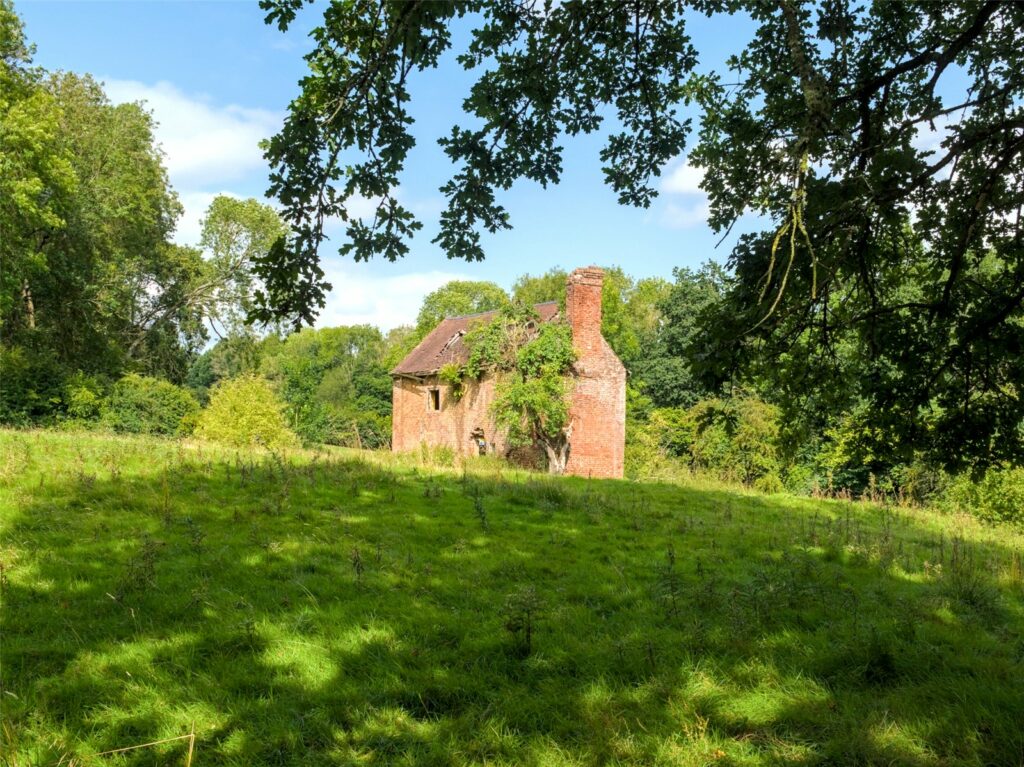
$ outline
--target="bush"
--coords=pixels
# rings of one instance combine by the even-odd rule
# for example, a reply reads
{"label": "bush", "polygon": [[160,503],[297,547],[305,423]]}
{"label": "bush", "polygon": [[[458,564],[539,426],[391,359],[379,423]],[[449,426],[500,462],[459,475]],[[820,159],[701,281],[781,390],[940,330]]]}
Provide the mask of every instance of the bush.
{"label": "bush", "polygon": [[777,408],[753,397],[739,396],[733,398],[705,399],[688,409],[662,408],[651,411],[644,439],[653,442],[662,453],[687,459],[691,469],[710,472],[725,481],[756,484],[767,492],[778,492],[781,488],[780,474],[781,464],[778,447],[779,433],[779,412]]}
{"label": "bush", "polygon": [[650,410],[646,419],[627,418],[626,473],[630,478],[670,478],[678,476],[681,470],[706,474],[726,482],[739,482],[768,493],[781,492],[784,488],[781,480],[783,461],[779,448],[780,431],[779,409],[754,397],[741,395],[728,398],[704,399],[689,408],[655,408]]}
{"label": "bush", "polygon": [[756,478],[753,483],[754,488],[762,493],[769,494],[776,494],[784,492],[785,488],[784,484],[777,474],[772,473],[768,473]]}
{"label": "bush", "polygon": [[666,454],[676,456],[689,458],[697,436],[696,424],[689,410],[680,408],[660,408],[652,411],[649,418],[649,427],[651,435],[658,445]]}
{"label": "bush", "polygon": [[98,421],[102,414],[104,402],[103,386],[97,378],[78,372],[70,377],[65,384],[62,396],[66,419],[75,422],[89,422]]}
{"label": "bush", "polygon": [[729,399],[715,399],[703,400],[687,411],[695,426],[695,437],[691,452],[694,466],[716,470],[726,479],[736,480],[749,484],[770,475],[778,477],[780,467],[778,454],[779,412],[777,408],[753,397],[734,397]]}
{"label": "bush", "polygon": [[979,480],[975,481],[967,474],[958,476],[950,482],[939,504],[944,510],[970,513],[988,522],[1009,522],[1024,523],[1024,468],[996,468],[988,470]]}
{"label": "bush", "polygon": [[326,427],[320,441],[330,444],[353,448],[368,449],[386,449],[390,447],[391,433],[391,415],[381,415],[373,409],[372,404],[365,403],[366,397],[357,397],[354,401],[340,405],[327,405],[323,406],[327,416]]}
{"label": "bush", "polygon": [[282,406],[266,380],[253,376],[243,376],[218,383],[212,389],[208,407],[200,414],[195,433],[202,438],[239,447],[259,446],[273,449],[294,446],[299,443],[298,437],[288,426],[282,410]]}
{"label": "bush", "polygon": [[624,473],[626,478],[636,480],[666,479],[678,473],[681,463],[663,445],[659,439],[663,436],[658,425],[654,424],[654,415],[659,411],[654,411],[651,422],[631,418],[627,418],[626,427],[625,462]]}
{"label": "bush", "polygon": [[19,426],[52,422],[53,416],[62,399],[62,388],[66,373],[50,351],[30,349],[17,346],[12,348],[0,348],[0,423]]}
{"label": "bush", "polygon": [[128,374],[115,383],[103,406],[102,423],[118,432],[171,436],[185,436],[191,432],[199,407],[197,400],[189,391],[164,380],[133,374]]}

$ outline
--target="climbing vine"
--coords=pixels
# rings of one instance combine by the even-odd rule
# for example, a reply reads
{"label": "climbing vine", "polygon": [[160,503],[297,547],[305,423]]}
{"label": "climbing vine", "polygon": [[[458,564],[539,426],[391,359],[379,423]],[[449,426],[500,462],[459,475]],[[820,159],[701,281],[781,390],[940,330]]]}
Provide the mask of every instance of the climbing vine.
{"label": "climbing vine", "polygon": [[549,471],[563,474],[569,455],[572,429],[569,416],[569,396],[571,392],[572,365],[576,358],[570,326],[558,322],[542,323],[533,309],[519,305],[501,310],[491,322],[479,325],[468,331],[463,339],[469,350],[469,356],[465,365],[448,364],[439,371],[439,377],[451,386],[454,396],[462,396],[466,379],[478,380],[489,372],[496,376],[495,399],[491,408],[497,426],[505,432],[511,446],[539,445],[547,454]]}

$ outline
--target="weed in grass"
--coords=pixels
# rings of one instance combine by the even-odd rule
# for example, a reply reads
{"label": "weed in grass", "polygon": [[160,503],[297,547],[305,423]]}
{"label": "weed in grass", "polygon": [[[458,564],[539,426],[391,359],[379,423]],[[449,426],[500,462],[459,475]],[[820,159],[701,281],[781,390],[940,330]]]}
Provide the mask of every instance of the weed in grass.
{"label": "weed in grass", "polygon": [[157,553],[159,544],[148,535],[144,534],[137,552],[129,560],[125,570],[114,593],[115,600],[122,603],[127,595],[145,592],[156,585],[156,567]]}
{"label": "weed in grass", "polygon": [[0,449],[0,485],[12,484],[26,473],[33,464],[32,447],[27,440],[13,438],[6,441]]}
{"label": "weed in grass", "polygon": [[902,642],[908,645],[914,644],[918,637],[918,623],[920,618],[914,606],[909,600],[901,599],[897,601],[896,610],[896,635]]}
{"label": "weed in grass", "polygon": [[309,636],[317,633],[318,628],[316,612],[308,607],[301,607],[292,622],[291,628],[294,633],[304,636]]}
{"label": "weed in grass", "polygon": [[657,674],[657,664],[655,648],[652,640],[648,639],[645,644],[646,657],[650,672],[653,674]]}
{"label": "weed in grass", "polygon": [[503,609],[505,630],[511,634],[514,642],[513,649],[517,656],[521,658],[527,657],[532,653],[534,631],[544,604],[533,585],[527,585],[518,588],[507,595]]}
{"label": "weed in grass", "polygon": [[1008,569],[1008,580],[1011,586],[1018,590],[1024,588],[1024,557],[1020,551],[1013,551],[1011,554],[1010,563]]}
{"label": "weed in grass", "polygon": [[350,554],[350,561],[357,583],[361,584],[364,571],[364,566],[358,546],[353,548]]}
{"label": "weed in grass", "polygon": [[894,653],[888,642],[883,640],[876,627],[872,625],[865,647],[865,656],[863,670],[863,677],[869,684],[878,685],[886,685],[894,683],[898,677]]}
{"label": "weed in grass", "polygon": [[121,478],[121,470],[122,456],[115,451],[104,456],[102,462],[108,472],[111,482],[115,483]]}
{"label": "weed in grass", "polygon": [[484,505],[482,494],[479,493],[473,497],[474,513],[480,523],[482,528],[485,532],[489,531],[489,524],[487,514]]}
{"label": "weed in grass", "polygon": [[197,560],[201,560],[204,547],[204,542],[206,537],[200,527],[191,516],[187,516],[184,520],[185,526],[190,548]]}
{"label": "weed in grass", "polygon": [[676,557],[674,548],[670,543],[666,552],[666,561],[658,567],[656,579],[656,596],[663,606],[666,618],[671,619],[679,617],[683,588],[682,579],[676,568]]}
{"label": "weed in grass", "polygon": [[209,600],[209,578],[204,576],[200,580],[196,586],[191,589],[188,605],[189,608],[206,607],[213,607],[213,603]]}
{"label": "weed in grass", "polygon": [[973,552],[960,537],[954,537],[951,542],[949,566],[943,569],[943,584],[945,593],[963,607],[972,611],[980,617],[988,618],[994,616],[998,610],[999,600],[999,592],[989,576],[977,562]]}
{"label": "weed in grass", "polygon": [[89,472],[81,468],[79,468],[76,473],[76,477],[80,488],[84,491],[90,491],[93,487],[97,479],[97,475],[95,473]]}
{"label": "weed in grass", "polygon": [[257,625],[255,619],[251,614],[246,614],[239,623],[239,627],[242,633],[243,642],[243,646],[250,651],[255,651],[258,647]]}

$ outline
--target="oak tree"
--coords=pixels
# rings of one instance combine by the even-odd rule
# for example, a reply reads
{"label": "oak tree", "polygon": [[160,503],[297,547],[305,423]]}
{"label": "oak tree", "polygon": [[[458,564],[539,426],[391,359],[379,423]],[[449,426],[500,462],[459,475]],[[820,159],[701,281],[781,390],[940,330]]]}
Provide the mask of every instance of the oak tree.
{"label": "oak tree", "polygon": [[[313,34],[310,71],[280,133],[267,144],[272,193],[280,200],[295,237],[265,263],[268,291],[262,314],[289,312],[311,322],[326,290],[318,255],[329,216],[348,221],[348,237],[341,249],[357,258],[401,258],[420,223],[395,194],[413,138],[410,132],[412,79],[458,43],[457,62],[477,76],[464,101],[466,118],[438,139],[454,166],[436,241],[452,258],[482,259],[481,235],[511,226],[500,194],[520,179],[557,184],[562,171],[562,144],[576,135],[608,129],[600,160],[609,186],[622,204],[649,206],[656,193],[654,181],[668,161],[683,154],[692,126],[683,108],[696,109],[700,128],[688,161],[703,170],[712,228],[725,233],[744,215],[756,214],[764,231],[743,237],[729,260],[735,279],[722,314],[707,329],[701,355],[708,381],[751,374],[788,377],[791,403],[828,387],[842,365],[859,380],[854,394],[880,416],[902,452],[926,449],[946,463],[987,463],[1024,458],[1024,233],[1024,55],[1020,41],[1024,5],[997,1],[859,4],[853,0],[660,0],[400,2],[389,0],[333,0]],[[686,26],[691,14],[746,17],[753,33],[720,73],[699,70],[699,47]],[[305,0],[261,0],[269,21],[287,29]],[[356,196],[380,201],[370,221],[351,217],[346,202]],[[452,30],[466,16],[472,29],[464,42]]]}

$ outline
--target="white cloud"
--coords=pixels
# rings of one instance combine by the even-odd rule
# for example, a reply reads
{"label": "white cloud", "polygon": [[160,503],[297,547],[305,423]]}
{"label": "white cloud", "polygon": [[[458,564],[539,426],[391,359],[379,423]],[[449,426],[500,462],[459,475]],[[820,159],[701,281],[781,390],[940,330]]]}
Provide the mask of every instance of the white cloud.
{"label": "white cloud", "polygon": [[164,81],[151,84],[128,80],[107,79],[103,84],[107,95],[114,103],[141,102],[152,113],[156,123],[155,138],[165,155],[164,161],[171,184],[178,192],[184,211],[173,238],[178,244],[197,245],[199,240],[201,220],[212,200],[220,194],[237,197],[243,196],[225,189],[232,185],[252,187],[254,180],[260,188],[266,185],[267,167],[258,143],[275,133],[282,123],[282,116],[271,111],[232,104],[217,105],[204,95],[186,93],[171,83]]}
{"label": "white cloud", "polygon": [[695,195],[687,195],[688,201],[681,204],[673,201],[668,201],[662,210],[659,219],[662,224],[670,228],[679,229],[686,229],[706,224],[710,213],[710,205],[706,197]]}
{"label": "white cloud", "polygon": [[156,138],[166,155],[165,161],[172,184],[179,189],[187,189],[239,180],[249,173],[266,167],[258,143],[277,131],[282,122],[282,116],[271,111],[234,105],[216,105],[204,96],[187,94],[169,82],[163,81],[150,85],[136,81],[107,79],[104,86],[108,97],[115,103],[142,101],[152,112],[157,123]]}
{"label": "white cloud", "polygon": [[[965,113],[954,115],[942,115],[930,123],[926,122],[919,124],[916,128],[916,134],[911,142],[912,147],[928,155],[926,159],[927,164],[934,163],[941,159],[946,153],[941,143],[951,136],[957,128],[960,121],[964,118]],[[953,165],[947,165],[936,173],[935,178],[941,180],[951,178]]]}
{"label": "white cloud", "polygon": [[270,47],[275,50],[286,52],[294,50],[298,47],[298,43],[293,39],[282,37],[271,42]]}
{"label": "white cloud", "polygon": [[[367,224],[371,223],[376,212],[382,201],[382,196],[370,198],[356,193],[345,201],[345,207],[350,219],[361,219]],[[330,216],[325,221],[325,227],[330,228],[344,229],[345,224],[339,216]],[[399,187],[395,193],[400,196],[401,191]]]}
{"label": "white cloud", "polygon": [[[409,197],[404,187],[396,186],[393,193],[398,202],[408,208],[413,214],[422,219],[433,218],[440,214],[444,207],[444,200],[440,197],[429,197],[418,199]],[[380,196],[369,198],[358,193],[345,200],[345,206],[350,219],[360,219],[369,225],[372,221],[382,200]],[[329,234],[345,232],[346,224],[339,216],[330,216],[325,221],[325,229]]]}
{"label": "white cloud", "polygon": [[[136,81],[107,79],[104,88],[113,103],[142,101],[157,121],[156,138],[163,151],[170,180],[184,209],[173,238],[178,244],[199,245],[202,218],[215,196],[246,197],[241,191],[265,187],[268,170],[258,143],[278,130],[284,115],[232,104],[220,106],[204,95],[187,93],[165,80],[152,85]],[[414,322],[424,296],[453,279],[466,279],[463,275],[436,270],[409,274],[381,274],[371,266],[335,258],[324,264],[327,280],[333,287],[317,323],[318,327],[369,323],[385,330]],[[349,215],[370,220],[380,200],[358,197],[348,200]],[[395,195],[420,216],[440,209],[442,203],[434,197],[423,200],[403,199],[403,190],[398,188]],[[333,218],[326,223],[329,235],[344,237],[342,221]]]}
{"label": "white cloud", "polygon": [[667,166],[661,186],[661,191],[668,193],[685,194],[703,194],[700,185],[704,178],[704,170],[690,165],[685,159],[681,163],[677,160]]}
{"label": "white cloud", "polygon": [[706,224],[710,211],[710,207],[707,195],[700,187],[704,177],[704,170],[691,166],[686,158],[677,158],[666,166],[660,188],[665,200],[657,215],[657,221],[667,227],[677,229],[692,228]]}
{"label": "white cloud", "polygon": [[334,286],[327,297],[327,303],[316,323],[317,327],[358,324],[372,324],[386,331],[397,326],[414,323],[424,296],[452,280],[467,279],[466,275],[436,271],[381,276],[370,272],[370,265],[358,264],[334,259],[334,263],[324,263],[325,277]]}

